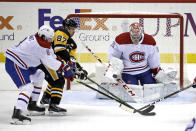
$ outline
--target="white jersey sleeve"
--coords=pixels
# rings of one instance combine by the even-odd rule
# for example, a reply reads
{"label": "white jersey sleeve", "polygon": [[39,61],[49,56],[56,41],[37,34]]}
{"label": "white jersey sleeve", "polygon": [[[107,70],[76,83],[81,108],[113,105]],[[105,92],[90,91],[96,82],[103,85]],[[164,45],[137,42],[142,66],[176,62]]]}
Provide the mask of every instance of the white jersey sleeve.
{"label": "white jersey sleeve", "polygon": [[148,63],[151,69],[158,68],[160,65],[160,56],[159,51],[157,46],[152,46],[152,48],[148,57]]}
{"label": "white jersey sleeve", "polygon": [[108,60],[110,61],[112,57],[115,57],[120,59],[122,55],[122,51],[119,49],[118,45],[115,41],[109,46],[108,53]]}

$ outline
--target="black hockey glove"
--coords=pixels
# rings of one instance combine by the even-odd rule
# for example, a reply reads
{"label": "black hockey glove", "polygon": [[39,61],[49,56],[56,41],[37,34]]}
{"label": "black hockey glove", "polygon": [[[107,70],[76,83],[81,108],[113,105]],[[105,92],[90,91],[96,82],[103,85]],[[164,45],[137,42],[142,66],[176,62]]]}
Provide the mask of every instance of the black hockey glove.
{"label": "black hockey glove", "polygon": [[88,75],[88,72],[82,68],[80,64],[77,62],[75,63],[76,67],[76,72],[75,70],[76,78],[77,78],[81,80],[86,80]]}
{"label": "black hockey glove", "polygon": [[77,70],[75,73],[75,78],[82,80],[86,80],[87,78],[88,72],[87,71],[82,69],[83,70]]}
{"label": "black hockey glove", "polygon": [[74,77],[81,80],[86,80],[87,78],[88,72],[82,68],[80,64],[77,62],[76,63],[76,58],[75,60],[74,56],[70,56],[70,61],[74,64],[71,66],[73,73],[74,71]]}

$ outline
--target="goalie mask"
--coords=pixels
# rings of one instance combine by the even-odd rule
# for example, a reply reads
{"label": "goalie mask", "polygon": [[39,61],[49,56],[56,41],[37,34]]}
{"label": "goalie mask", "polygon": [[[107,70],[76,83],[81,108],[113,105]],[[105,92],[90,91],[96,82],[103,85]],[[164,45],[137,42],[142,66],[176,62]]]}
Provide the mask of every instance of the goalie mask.
{"label": "goalie mask", "polygon": [[131,39],[134,44],[138,44],[142,36],[142,29],[139,23],[135,22],[136,23],[132,23],[130,26],[130,35]]}

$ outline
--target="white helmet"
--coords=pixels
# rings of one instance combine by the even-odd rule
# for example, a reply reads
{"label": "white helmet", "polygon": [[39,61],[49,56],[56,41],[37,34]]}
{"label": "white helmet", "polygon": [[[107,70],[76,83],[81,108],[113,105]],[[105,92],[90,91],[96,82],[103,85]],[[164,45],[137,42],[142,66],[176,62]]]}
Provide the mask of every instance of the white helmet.
{"label": "white helmet", "polygon": [[53,42],[54,40],[54,31],[51,27],[47,25],[44,25],[40,27],[38,31],[38,34],[40,37],[45,36],[45,40],[47,40],[49,42]]}
{"label": "white helmet", "polygon": [[135,22],[131,24],[130,27],[130,35],[131,39],[134,44],[138,44],[142,36],[142,29],[140,24],[136,22]]}

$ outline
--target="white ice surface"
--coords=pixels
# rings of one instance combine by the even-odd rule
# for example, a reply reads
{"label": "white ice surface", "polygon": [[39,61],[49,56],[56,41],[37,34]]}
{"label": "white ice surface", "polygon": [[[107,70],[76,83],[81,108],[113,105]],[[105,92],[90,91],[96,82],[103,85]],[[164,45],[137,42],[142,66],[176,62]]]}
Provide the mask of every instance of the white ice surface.
{"label": "white ice surface", "polygon": [[[196,114],[196,89],[191,88],[187,90],[182,92],[177,96],[169,98],[161,102],[157,103],[155,108],[156,116],[142,116],[137,113],[133,114],[126,112],[118,107],[119,104],[113,101],[109,100],[102,100],[96,99],[95,95],[96,93],[92,91],[68,91],[64,92],[62,100],[60,105],[68,110],[67,115],[58,117],[52,117],[47,114],[44,116],[37,116],[31,117],[32,121],[31,125],[26,125],[18,126],[9,124],[13,110],[19,92],[15,90],[16,88],[4,70],[3,64],[0,64],[0,72],[1,70],[0,81],[1,85],[0,88],[0,131],[129,131],[184,131],[185,128],[191,120]],[[196,65],[191,65],[190,72],[191,70],[190,78],[192,78],[196,73],[195,69]],[[140,104],[130,103],[133,107],[139,108],[146,104]],[[8,89],[13,88],[13,90],[6,90],[1,90],[1,86],[4,89],[7,87]]]}

